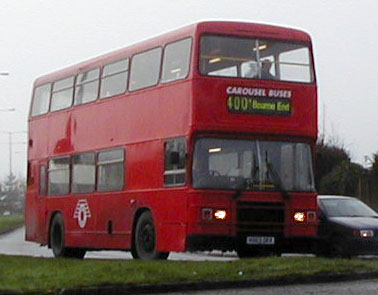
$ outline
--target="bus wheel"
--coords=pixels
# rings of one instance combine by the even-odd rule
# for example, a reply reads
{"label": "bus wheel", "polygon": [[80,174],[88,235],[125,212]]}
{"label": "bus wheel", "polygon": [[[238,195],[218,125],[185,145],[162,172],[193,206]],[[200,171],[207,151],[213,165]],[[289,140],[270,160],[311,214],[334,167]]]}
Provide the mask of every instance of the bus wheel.
{"label": "bus wheel", "polygon": [[86,252],[85,249],[77,248],[69,248],[65,247],[65,233],[62,215],[58,213],[54,217],[51,223],[50,230],[50,245],[52,249],[54,256],[57,257],[75,258],[80,259],[84,258]]}
{"label": "bus wheel", "polygon": [[170,252],[160,252],[156,251],[155,235],[155,231],[153,219],[149,211],[145,211],[139,218],[136,225],[135,230],[133,247],[131,251],[133,258],[137,259],[146,260],[167,259]]}

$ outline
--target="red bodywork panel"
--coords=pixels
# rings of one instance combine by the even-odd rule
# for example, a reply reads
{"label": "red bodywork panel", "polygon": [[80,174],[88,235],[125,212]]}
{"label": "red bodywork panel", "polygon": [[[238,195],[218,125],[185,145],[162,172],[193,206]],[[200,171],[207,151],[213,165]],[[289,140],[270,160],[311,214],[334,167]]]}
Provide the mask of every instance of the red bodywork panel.
{"label": "red bodywork panel", "polygon": [[[61,211],[65,224],[67,246],[103,249],[131,249],[136,212],[142,209],[151,209],[157,232],[158,251],[184,251],[186,247],[186,237],[191,234],[236,236],[236,202],[232,197],[233,191],[195,190],[191,188],[191,157],[196,136],[212,135],[232,138],[241,137],[283,140],[300,140],[315,145],[317,134],[317,105],[316,84],[248,80],[201,76],[198,72],[199,40],[202,33],[208,33],[289,40],[307,43],[311,51],[310,37],[301,31],[265,25],[224,22],[206,22],[193,25],[115,52],[85,62],[37,79],[34,86],[45,84],[128,56],[190,36],[192,41],[191,69],[186,79],[164,84],[78,106],[29,119],[29,148],[28,155],[29,165],[26,207],[26,239],[48,245],[49,225],[53,214]],[[58,156],[106,149],[113,147],[125,147],[125,188],[120,192],[80,194],[63,196],[39,196],[40,165],[47,165],[48,159]],[[291,91],[292,113],[288,116],[256,115],[230,113],[227,108],[227,91],[228,87],[239,87]],[[183,187],[170,188],[163,185],[164,161],[164,143],[166,139],[185,136],[188,140],[187,185]],[[290,200],[285,201],[285,233],[286,237],[301,236],[316,236],[316,224],[297,225],[289,218],[295,210],[316,210],[316,193],[295,193]],[[223,222],[201,222],[201,209],[206,207],[227,208],[230,212],[229,219]],[[279,193],[246,193],[238,199],[245,201],[284,201]],[[74,214],[80,200],[86,200],[91,214],[87,217],[85,227],[81,229]]]}

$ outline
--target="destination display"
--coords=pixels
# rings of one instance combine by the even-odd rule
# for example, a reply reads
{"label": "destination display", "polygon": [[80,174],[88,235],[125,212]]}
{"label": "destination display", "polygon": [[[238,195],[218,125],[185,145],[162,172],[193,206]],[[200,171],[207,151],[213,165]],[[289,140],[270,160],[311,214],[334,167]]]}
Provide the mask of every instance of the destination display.
{"label": "destination display", "polygon": [[259,114],[285,116],[290,115],[292,110],[291,101],[292,92],[287,90],[283,90],[259,88],[235,87],[231,86],[226,89],[227,95],[227,102],[226,102],[228,110],[233,113]]}

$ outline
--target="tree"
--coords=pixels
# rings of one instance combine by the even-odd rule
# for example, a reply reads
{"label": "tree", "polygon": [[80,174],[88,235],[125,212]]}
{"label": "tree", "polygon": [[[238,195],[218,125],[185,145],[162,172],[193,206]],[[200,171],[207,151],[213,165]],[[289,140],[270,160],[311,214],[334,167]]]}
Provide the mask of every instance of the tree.
{"label": "tree", "polygon": [[316,160],[316,170],[315,181],[317,189],[319,190],[319,186],[322,179],[323,178],[330,173],[333,169],[339,165],[344,161],[350,162],[350,158],[348,153],[344,147],[336,145],[337,144],[327,143],[323,140],[321,140],[317,143]]}
{"label": "tree", "polygon": [[351,163],[350,160],[344,160],[333,168],[331,172],[323,176],[320,181],[318,188],[318,192],[321,194],[330,194],[352,196],[360,196],[360,180],[364,177],[365,173],[365,169],[360,165],[355,163]]}
{"label": "tree", "polygon": [[373,191],[376,196],[378,195],[378,152],[374,154],[373,153],[372,165],[370,169],[369,174],[372,186]]}
{"label": "tree", "polygon": [[378,151],[377,153],[373,155],[372,166],[370,172],[371,170],[371,174],[376,180],[378,183]]}
{"label": "tree", "polygon": [[5,181],[0,184],[1,188],[0,195],[0,215],[3,215],[4,213],[11,214],[21,214],[23,213],[26,188],[26,180],[21,177],[16,177],[13,175],[9,175]]}

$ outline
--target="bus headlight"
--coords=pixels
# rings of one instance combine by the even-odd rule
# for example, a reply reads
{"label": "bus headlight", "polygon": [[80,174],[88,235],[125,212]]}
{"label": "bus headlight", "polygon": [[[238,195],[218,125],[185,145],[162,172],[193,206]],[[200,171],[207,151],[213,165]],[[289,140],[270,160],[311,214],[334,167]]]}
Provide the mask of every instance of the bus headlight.
{"label": "bus headlight", "polygon": [[293,217],[294,219],[294,221],[301,223],[303,223],[305,220],[305,212],[295,212]]}
{"label": "bus headlight", "polygon": [[223,209],[204,208],[202,210],[202,219],[205,220],[216,220],[223,221],[227,219],[228,218],[228,214],[227,210]]}
{"label": "bus headlight", "polygon": [[220,220],[224,220],[228,217],[227,216],[226,210],[215,210],[214,213],[214,218]]}

